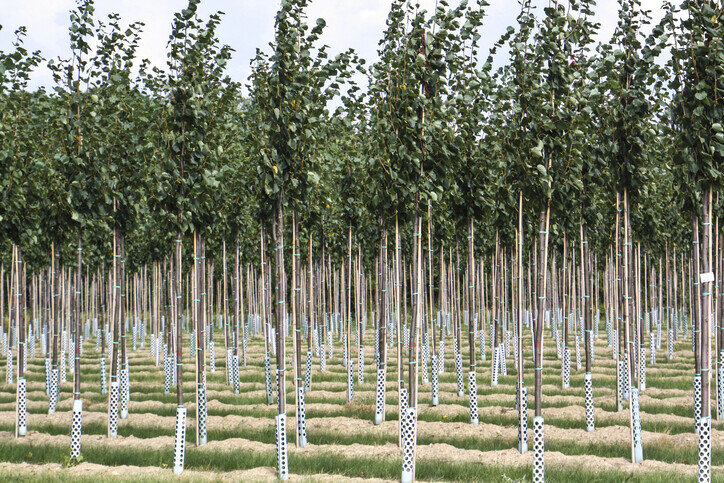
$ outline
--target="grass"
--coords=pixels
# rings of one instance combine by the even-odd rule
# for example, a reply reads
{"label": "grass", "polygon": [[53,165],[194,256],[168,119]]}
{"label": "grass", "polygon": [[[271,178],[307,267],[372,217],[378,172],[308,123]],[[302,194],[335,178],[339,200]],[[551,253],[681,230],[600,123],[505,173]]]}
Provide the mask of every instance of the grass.
{"label": "grass", "polygon": [[[435,436],[418,436],[418,444],[425,445],[436,443],[445,443],[460,449],[470,449],[484,452],[509,449],[517,446],[517,438],[505,438],[490,434],[485,435],[478,437],[457,437],[453,435]],[[387,443],[397,443],[397,436],[393,434],[368,432],[351,434],[313,429],[308,431],[308,439],[311,444],[320,445],[349,445],[353,444],[374,445],[383,445]],[[547,450],[572,455],[593,455],[601,457],[614,457],[629,458],[629,446],[598,443],[578,443],[567,441],[549,440],[546,444]],[[220,441],[233,438],[241,438],[262,443],[275,444],[275,436],[270,416],[268,425],[262,428],[235,427],[231,428],[209,428],[208,441]],[[644,441],[644,453],[646,458],[671,463],[681,463],[694,464],[697,460],[696,447],[670,447],[648,444]],[[174,435],[171,428],[146,427],[140,424],[121,424],[118,429],[119,436],[133,436],[140,439]],[[44,423],[30,429],[51,435],[67,435],[70,431],[69,424]],[[104,423],[86,423],[83,428],[84,434],[105,435],[107,429]],[[724,448],[717,447],[713,449],[712,457],[714,461],[724,461]],[[191,424],[187,429],[186,437],[187,441],[195,441],[195,427]],[[0,425],[1,431],[13,431],[14,425]],[[290,442],[293,442],[294,430],[289,431]]]}
{"label": "grass", "polygon": [[[223,342],[217,344],[217,372],[207,374],[207,390],[217,392],[208,398],[228,405],[208,410],[210,416],[235,415],[268,419],[269,424],[260,428],[210,426],[208,441],[242,438],[260,443],[275,444],[275,437],[272,419],[276,412],[276,405],[265,406],[262,351],[249,351],[248,366],[241,370],[241,394],[233,394],[225,382]],[[321,450],[303,454],[289,453],[291,472],[306,475],[328,473],[345,477],[359,476],[400,479],[401,458],[345,457],[323,451],[324,446],[357,444],[373,446],[397,443],[397,435],[373,431],[371,427],[360,434],[346,434],[327,428],[308,429],[309,442]],[[364,385],[358,384],[355,366],[355,404],[346,405],[346,371],[340,364],[339,347],[326,372],[320,373],[316,356],[311,392],[306,397],[307,404],[336,404],[332,410],[307,407],[307,418],[346,417],[369,421],[373,419],[375,382],[374,359],[368,351]],[[530,466],[502,467],[483,464],[446,462],[417,460],[416,477],[425,480],[474,481],[521,481],[530,478]],[[148,356],[148,348],[139,348],[135,354],[129,351],[132,402],[158,401],[151,413],[172,418],[176,413],[175,387],[169,395],[163,395],[163,368],[156,366]],[[221,472],[277,465],[274,451],[251,452],[238,450],[211,452],[189,444],[186,455],[186,468]],[[172,460],[171,447],[149,452],[138,448],[85,445],[82,451],[85,461],[111,466],[129,464],[167,468]],[[647,386],[669,391],[681,390],[691,393],[693,359],[687,354],[678,353],[676,361],[667,361],[665,351],[659,351],[656,366],[649,367]],[[548,338],[543,371],[544,396],[575,396],[579,402],[544,401],[544,410],[583,404],[583,371],[573,371],[570,389],[561,389],[560,363]],[[488,350],[488,360],[478,366],[478,407],[512,407],[517,379],[512,359],[508,360],[508,375],[499,377],[498,387],[490,387],[490,354]],[[516,448],[517,439],[493,434],[481,434],[475,437],[439,433],[434,436],[418,435],[418,445],[445,443],[460,449],[486,452]],[[442,404],[457,404],[461,412],[447,417],[428,411],[419,412],[419,420],[438,423],[469,422],[468,397],[456,398],[456,379],[451,349],[448,343],[445,372],[440,377]],[[565,469],[548,466],[546,476],[553,481],[671,481],[672,474],[632,474],[622,471],[595,473],[586,468]],[[42,463],[63,461],[68,448],[49,445],[39,446],[23,442],[0,441],[0,461]],[[608,458],[630,458],[628,445],[548,440],[545,449],[569,455],[592,455]],[[97,353],[92,350],[95,342],[91,340],[81,361],[82,397],[88,403],[103,405],[107,400],[107,395],[101,395]],[[616,367],[609,350],[604,353],[598,345],[594,365],[594,395],[614,395]],[[644,439],[644,455],[646,459],[670,463],[696,464],[696,448],[647,443]],[[167,428],[145,427],[142,420],[132,418],[117,429],[120,437],[150,438],[173,435],[173,422]],[[645,417],[642,423],[644,431],[672,434],[693,433],[693,423],[649,421]],[[670,405],[647,403],[640,406],[643,412],[651,414],[670,414],[691,418],[693,409],[687,404]],[[44,363],[41,358],[29,361],[26,377],[31,391],[44,390]],[[480,414],[480,422],[512,428],[517,426],[517,414],[511,410],[504,414]],[[194,403],[193,364],[184,350],[184,392],[187,403]],[[44,422],[29,429],[49,435],[68,435],[70,422],[66,424]],[[584,428],[584,419],[546,417],[546,425],[566,429]],[[0,404],[12,404],[15,400],[15,385],[0,384]],[[106,425],[101,421],[83,424],[83,434],[106,435]],[[397,397],[387,396],[386,419],[397,419]],[[288,416],[294,415],[294,387],[287,378]],[[430,383],[420,385],[419,397],[423,407],[430,401]],[[596,421],[596,427],[627,426],[627,419]],[[396,392],[395,364],[390,364],[387,389]],[[66,400],[71,393],[73,375],[69,373],[61,397]],[[715,446],[712,456],[715,465],[724,460],[724,449]],[[71,477],[62,473],[47,475],[49,481],[65,481]],[[532,370],[524,378],[532,405]],[[47,414],[47,407],[35,403],[30,414]],[[609,412],[615,411],[615,405],[607,401],[596,406]],[[192,423],[187,429],[187,441],[195,441],[195,427]],[[47,397],[34,394],[29,400],[47,403]],[[486,396],[507,394],[506,403]],[[187,404],[188,417],[195,418],[195,410]],[[676,349],[689,349],[691,345],[682,341]],[[14,431],[14,426],[0,425],[1,431]],[[293,442],[294,426],[288,428],[288,438]],[[0,361],[0,375],[4,372],[4,357]],[[668,397],[665,393],[652,396],[658,399]],[[530,350],[525,352],[526,361],[531,359]],[[603,331],[599,344],[606,343]],[[722,477],[715,475],[714,481],[722,481]]]}
{"label": "grass", "polygon": [[[385,458],[349,457],[325,453],[306,455],[292,453],[289,456],[289,464],[295,474],[310,475],[325,473],[348,477],[371,477],[391,479],[398,479],[400,475],[401,459],[397,457]],[[421,480],[470,481],[522,481],[530,476],[530,466],[509,467],[481,464],[448,462],[441,464],[433,460],[420,459],[416,465],[416,477]],[[274,467],[276,463],[275,452],[253,452],[237,450],[212,452],[190,446],[186,453],[185,468],[205,471],[224,472],[262,467]],[[119,466],[129,464],[140,466],[168,467],[168,462],[173,460],[171,448],[154,451],[145,451],[128,448],[116,448],[110,452],[103,448],[86,445],[83,449],[84,461],[109,466]],[[636,475],[623,471],[610,471],[599,473],[584,469],[568,469],[546,468],[546,477],[552,481],[575,481],[608,482],[629,481],[658,482],[671,481],[671,474],[655,473]],[[16,445],[0,441],[0,453],[5,461],[16,463],[25,462],[38,464],[59,461],[66,455],[68,449],[56,446],[26,444]],[[714,481],[724,481],[720,475],[714,475]],[[679,476],[676,481],[687,481]]]}

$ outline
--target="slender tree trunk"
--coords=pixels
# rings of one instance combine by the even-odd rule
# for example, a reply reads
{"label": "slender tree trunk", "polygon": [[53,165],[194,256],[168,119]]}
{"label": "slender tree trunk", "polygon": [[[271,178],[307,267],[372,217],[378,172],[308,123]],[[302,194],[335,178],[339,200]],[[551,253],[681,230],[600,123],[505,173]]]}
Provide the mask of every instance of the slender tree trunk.
{"label": "slender tree trunk", "polygon": [[82,328],[81,313],[81,295],[80,291],[82,283],[82,238],[80,229],[79,228],[77,242],[77,267],[74,302],[74,314],[75,332],[74,347],[75,351],[74,358],[74,400],[80,400],[81,381],[80,360],[81,341],[80,336]]}
{"label": "slender tree trunk", "polygon": [[276,348],[276,357],[278,381],[277,385],[278,399],[278,412],[280,415],[286,413],[286,395],[285,358],[286,294],[286,285],[284,269],[283,234],[284,218],[282,200],[284,196],[280,196],[277,205],[277,220],[274,235],[276,246],[275,254],[276,276],[276,336],[277,341]]}
{"label": "slender tree trunk", "polygon": [[535,331],[535,372],[534,376],[535,394],[535,416],[542,416],[542,372],[543,332],[546,304],[546,278],[548,251],[548,235],[550,215],[550,201],[548,201],[546,210],[541,212],[539,223],[539,234],[538,281],[538,286],[537,291],[538,295]]}
{"label": "slender tree trunk", "polygon": [[631,254],[630,209],[627,189],[624,187],[623,196],[624,224],[623,263],[623,303],[624,307],[623,316],[623,320],[625,336],[626,357],[628,358],[627,385],[629,393],[629,415],[631,446],[631,461],[636,462],[635,452],[633,410],[633,405],[631,399],[632,389],[634,389],[633,382],[633,373],[636,366],[634,360],[634,342],[632,337],[631,310],[631,300],[630,293],[631,287],[630,264]]}
{"label": "slender tree trunk", "polygon": [[707,419],[711,416],[710,401],[710,371],[711,367],[710,360],[711,343],[710,334],[710,323],[714,274],[713,272],[712,255],[712,185],[707,185],[703,193],[702,209],[704,220],[702,224],[704,226],[702,244],[702,255],[700,265],[700,278],[702,295],[701,299],[702,309],[702,317],[700,323],[700,354],[702,385],[702,400],[701,419]]}
{"label": "slender tree trunk", "polygon": [[[176,363],[177,407],[183,407],[183,368],[182,364],[183,346],[183,324],[182,267],[182,234],[179,230],[177,234],[174,253],[174,261],[172,264],[172,271],[173,275],[172,284],[173,289],[171,293],[175,298],[172,302],[175,308],[176,342]],[[171,325],[169,322],[168,332],[171,333]]]}
{"label": "slender tree trunk", "polygon": [[474,230],[472,217],[468,217],[468,233],[467,237],[468,243],[468,261],[467,259],[469,279],[467,291],[468,305],[468,318],[469,328],[468,332],[469,348],[469,359],[470,371],[473,372],[476,370],[475,340],[476,329],[475,310],[475,274],[476,272],[474,262]]}

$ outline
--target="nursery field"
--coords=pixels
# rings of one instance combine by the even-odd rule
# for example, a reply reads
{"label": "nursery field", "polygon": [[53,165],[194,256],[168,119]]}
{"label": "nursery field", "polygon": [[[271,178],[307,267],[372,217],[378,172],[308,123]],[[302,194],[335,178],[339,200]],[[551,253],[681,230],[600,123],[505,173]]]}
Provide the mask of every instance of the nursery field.
{"label": "nursery field", "polygon": [[[83,411],[83,462],[68,466],[72,411],[72,383],[64,383],[55,414],[48,415],[48,400],[45,390],[43,357],[28,360],[28,435],[15,440],[15,386],[0,385],[0,478],[85,481],[232,480],[258,481],[277,480],[274,423],[276,405],[266,405],[262,338],[250,339],[247,366],[240,368],[240,393],[235,395],[226,382],[224,356],[216,359],[216,371],[207,373],[208,415],[208,444],[198,447],[192,444],[195,432],[195,403],[188,403],[186,468],[181,476],[172,475],[176,395],[164,395],[163,367],[156,367],[146,347],[129,352],[130,401],[128,417],[119,421],[117,438],[106,438],[107,396],[101,395],[96,344],[87,342],[81,361]],[[585,431],[583,372],[572,369],[570,388],[561,390],[561,361],[557,359],[554,340],[549,337],[544,354],[543,387],[545,405],[547,477],[554,481],[695,481],[697,472],[698,438],[694,433],[691,385],[693,359],[690,341],[676,343],[673,361],[668,361],[664,350],[659,350],[656,364],[648,367],[646,386],[640,397],[644,462],[632,464],[630,459],[628,410],[615,412],[615,363],[603,337],[596,341],[593,371],[596,430]],[[498,386],[492,387],[490,361],[478,369],[479,425],[471,425],[467,398],[458,398],[452,354],[440,379],[440,405],[430,406],[430,384],[420,384],[416,478],[423,481],[530,481],[532,453],[520,454],[517,449],[518,412],[515,407],[515,369],[499,377]],[[293,446],[294,405],[287,412],[290,435],[289,462],[290,480],[337,481],[341,479],[398,480],[402,453],[397,443],[397,395],[394,371],[388,372],[386,422],[374,426],[375,366],[367,364],[364,384],[355,383],[353,404],[346,404],[346,371],[341,364],[339,341],[325,373],[314,367],[310,391],[306,395],[308,445],[301,449]],[[712,421],[712,480],[724,482],[724,421]],[[194,392],[194,381],[184,383],[186,393]],[[193,361],[184,368],[187,374],[193,373]],[[294,400],[293,386],[288,391],[289,402]],[[223,337],[215,345],[223,347]]]}
{"label": "nursery field", "polygon": [[[329,0],[337,28],[310,16],[325,0],[184,0],[182,9],[164,19],[149,6],[182,0],[138,2],[139,21],[105,10],[116,3],[75,0],[63,28],[40,32],[16,24],[11,37],[0,36],[0,480],[59,481],[417,481],[724,482],[724,96],[724,6],[720,0],[645,1],[635,0]],[[27,20],[58,26],[58,0]],[[50,46],[61,29],[69,39],[51,54],[34,49],[38,35]],[[235,10],[231,23],[216,9],[224,3]],[[353,48],[337,37],[340,31],[357,36]],[[229,32],[257,37],[227,43]],[[7,8],[28,16],[24,6],[7,1]],[[250,3],[275,9],[261,16]]]}

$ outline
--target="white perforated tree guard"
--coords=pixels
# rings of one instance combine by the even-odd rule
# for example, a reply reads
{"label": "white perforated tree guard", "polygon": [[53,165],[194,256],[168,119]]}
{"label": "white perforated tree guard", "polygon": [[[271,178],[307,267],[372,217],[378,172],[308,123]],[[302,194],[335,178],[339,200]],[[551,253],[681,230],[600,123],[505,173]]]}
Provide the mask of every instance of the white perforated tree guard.
{"label": "white perforated tree guard", "polygon": [[630,389],[631,399],[631,407],[633,423],[634,458],[634,464],[643,460],[641,425],[639,399],[639,393],[637,388],[632,386]]}
{"label": "white perforated tree guard", "polygon": [[617,329],[613,329],[613,341],[612,345],[613,355],[614,359],[619,359],[618,335]]}
{"label": "white perforated tree guard", "polygon": [[620,361],[619,360],[620,364],[619,371],[620,369],[619,378],[621,397],[622,401],[629,398],[628,383],[628,355],[624,354],[624,358]]}
{"label": "white perforated tree guard", "polygon": [[198,425],[197,429],[198,435],[198,445],[204,445],[207,441],[207,407],[206,386],[205,381],[198,383],[198,409],[197,407],[198,415]]}
{"label": "white perforated tree guard", "polygon": [[580,337],[577,335],[575,339],[576,362],[577,371],[580,371],[582,368],[582,360],[580,344]]}
{"label": "white perforated tree guard", "polygon": [[7,354],[6,377],[6,384],[10,385],[13,384],[14,378],[14,371],[13,373],[14,366],[13,361],[12,348],[7,349]]}
{"label": "white perforated tree guard", "polygon": [[[28,339],[28,353],[26,357],[26,367],[27,365],[27,358],[33,359],[35,356],[36,340],[35,333],[31,331],[31,332]],[[82,348],[83,346],[81,344],[81,354],[82,352]]]}
{"label": "white perforated tree guard", "polygon": [[52,369],[51,375],[50,384],[49,405],[48,414],[53,414],[55,411],[58,398],[59,386],[59,379],[58,369]]}
{"label": "white perforated tree guard", "polygon": [[462,356],[459,350],[455,350],[455,365],[457,381],[458,397],[464,397],[464,387],[462,371]]}
{"label": "white perforated tree guard", "polygon": [[444,372],[445,368],[445,338],[441,336],[440,344],[438,361],[438,365],[439,373],[441,374]]}
{"label": "white perforated tree guard", "polygon": [[272,390],[272,383],[271,376],[270,359],[268,355],[264,357],[264,371],[266,391],[267,400],[267,404],[271,405],[273,401]]}
{"label": "white perforated tree guard", "polygon": [[330,361],[333,357],[333,341],[331,335],[327,337],[328,351],[328,358]]}
{"label": "white perforated tree guard", "polygon": [[155,356],[154,354],[156,366],[158,366],[162,355],[164,355],[168,352],[167,347],[168,344],[164,342],[162,344],[163,330],[161,332],[156,340],[155,345],[156,347],[155,352]]}
{"label": "white perforated tree guard", "polygon": [[350,403],[353,399],[354,395],[354,383],[353,374],[354,374],[353,370],[354,362],[352,358],[349,358],[347,368],[347,399]]}
{"label": "white perforated tree guard", "polygon": [[437,355],[433,354],[432,357],[432,373],[431,388],[432,406],[437,406],[439,403],[439,377],[438,360]]}
{"label": "white perforated tree guard", "polygon": [[283,480],[288,480],[288,464],[287,449],[286,426],[286,413],[276,415],[275,419],[276,439],[278,479]]}
{"label": "white perforated tree guard", "polygon": [[346,351],[347,345],[347,335],[346,333],[342,335],[342,345],[343,349],[342,354],[342,363],[343,367],[347,367],[347,349]]}
{"label": "white perforated tree guard", "polygon": [[499,353],[497,348],[493,350],[492,355],[491,379],[491,386],[498,386],[498,369],[499,365],[498,361]]}
{"label": "white perforated tree guard", "polygon": [[45,381],[46,395],[50,395],[50,390],[51,368],[51,362],[50,358],[46,357],[44,361],[45,377]]}
{"label": "white perforated tree guard", "polygon": [[711,418],[708,417],[698,419],[698,432],[699,436],[698,441],[698,483],[709,483],[711,480],[711,452],[712,448],[711,441]]}
{"label": "white perforated tree guard", "polygon": [[320,352],[319,335],[319,327],[318,330],[314,330],[313,333],[313,348],[316,355],[319,356]]}
{"label": "white perforated tree guard", "polygon": [[540,416],[536,416],[534,419],[534,432],[533,455],[533,470],[532,481],[535,483],[543,483],[545,479],[544,448],[544,419]]}
{"label": "white perforated tree guard", "polygon": [[359,347],[358,354],[358,380],[359,384],[363,384],[364,382],[364,347]]}
{"label": "white perforated tree guard", "polygon": [[178,475],[182,473],[184,468],[185,442],[186,422],[186,408],[180,406],[177,407],[175,431],[174,452],[174,464],[173,473]]}
{"label": "white perforated tree guard", "polygon": [[500,374],[503,375],[507,375],[507,362],[506,357],[505,348],[503,343],[501,343],[498,348],[499,352],[499,358],[498,358],[500,365]]}
{"label": "white perforated tree guard", "polygon": [[594,416],[593,397],[592,378],[592,374],[588,372],[584,375],[584,384],[585,406],[585,415],[586,425],[587,431],[594,431],[595,427]]}
{"label": "white perforated tree guard", "polygon": [[108,428],[108,438],[114,438],[117,436],[118,416],[119,383],[117,380],[110,382],[109,401]]}
{"label": "white perforated tree guard", "polygon": [[607,342],[607,346],[610,347],[612,346],[612,330],[610,321],[608,317],[607,316],[606,324]]}
{"label": "white perforated tree guard", "polygon": [[669,361],[673,360],[673,347],[674,339],[673,328],[669,326],[668,335],[668,339],[667,343],[668,349],[668,359]]}
{"label": "white perforated tree guard", "polygon": [[120,392],[119,396],[120,406],[120,415],[121,419],[126,419],[128,416],[128,406],[130,393],[129,382],[129,376],[127,364],[126,363],[126,367],[120,370]]}
{"label": "white perforated tree guard", "polygon": [[485,336],[485,332],[484,328],[480,328],[482,329],[478,331],[479,341],[480,351],[480,355],[481,361],[485,361],[486,359],[486,351]]}
{"label": "white perforated tree guard", "polygon": [[565,390],[570,387],[570,364],[571,354],[570,349],[566,347],[564,350],[564,354],[562,368],[562,386]]}
{"label": "white perforated tree guard", "polygon": [[429,353],[428,335],[426,332],[425,337],[425,341],[422,348],[422,359],[421,363],[422,369],[422,378],[423,384],[429,383],[429,367],[428,369]]}
{"label": "white perforated tree guard", "polygon": [[165,395],[169,394],[172,382],[172,372],[175,368],[172,366],[172,362],[171,358],[168,354],[164,354],[163,362],[164,374],[164,393]]}
{"label": "white perforated tree guard", "polygon": [[702,391],[701,374],[694,375],[693,383],[693,387],[694,399],[693,403],[694,413],[695,431],[698,431],[698,422],[701,416],[702,404]]}
{"label": "white perforated tree guard", "polygon": [[75,352],[75,344],[73,339],[71,338],[69,342],[69,350],[67,356],[68,359],[67,362],[68,371],[72,374],[74,373],[75,367],[73,361],[74,356]]}
{"label": "white perforated tree guard", "polygon": [[474,371],[469,371],[468,375],[469,383],[469,398],[470,418],[471,424],[478,425],[478,406],[476,372]]}
{"label": "white perforated tree guard", "polygon": [[719,360],[717,363],[718,376],[717,379],[717,413],[718,419],[724,418],[724,365],[722,365],[722,361],[724,361],[724,351],[721,350]]}
{"label": "white perforated tree guard", "polygon": [[385,401],[386,379],[386,364],[380,362],[377,369],[376,391],[375,404],[375,415],[374,424],[379,425],[385,420]]}
{"label": "white perforated tree guard", "polygon": [[[407,392],[407,388],[402,388],[400,389],[399,396],[399,403],[401,407],[404,411],[408,406]],[[404,413],[401,413],[400,417],[404,417]]]}
{"label": "white perforated tree guard", "polygon": [[416,408],[411,407],[404,410],[404,416],[402,420],[402,448],[403,450],[401,483],[412,483],[414,480],[416,453]]}
{"label": "white perforated tree guard", "polygon": [[650,334],[649,332],[649,341],[650,359],[650,363],[651,365],[655,365],[656,361],[656,352],[655,339],[655,335],[652,331]]}
{"label": "white perforated tree guard", "polygon": [[517,392],[518,396],[517,402],[518,416],[519,421],[518,430],[518,447],[520,454],[528,452],[528,437],[527,433],[528,429],[527,424],[527,389],[524,384],[521,384]]}
{"label": "white perforated tree guard", "polygon": [[246,325],[245,326],[245,331],[242,343],[243,350],[242,351],[242,366],[246,366],[247,365],[247,361],[246,357],[247,357],[248,342],[249,328],[248,324]]}
{"label": "white perforated tree guard", "polygon": [[71,426],[71,443],[70,458],[74,460],[80,456],[81,452],[81,442],[82,420],[82,410],[83,402],[81,399],[73,400],[72,428]]}
{"label": "white perforated tree guard", "polygon": [[106,364],[105,357],[101,356],[99,360],[100,373],[101,393],[103,395],[107,394],[107,383],[106,368]]}
{"label": "white perforated tree guard", "polygon": [[312,375],[313,351],[307,351],[307,354],[305,364],[304,388],[305,393],[309,391],[311,387]]}
{"label": "white perforated tree guard", "polygon": [[209,369],[212,373],[215,372],[216,368],[215,347],[215,343],[212,339],[209,342]]}
{"label": "white perforated tree guard", "polygon": [[175,368],[177,367],[177,354],[173,351],[170,356],[171,364],[171,386],[175,386],[176,384],[176,372]]}
{"label": "white perforated tree guard", "polygon": [[270,348],[272,355],[276,355],[276,349],[277,351],[276,342],[276,332],[274,328],[270,328],[270,333],[271,341]]}
{"label": "white perforated tree guard", "polygon": [[297,445],[300,447],[305,447],[307,444],[306,419],[305,403],[304,398],[304,388],[299,386],[298,390],[297,405],[297,430],[298,436]]}
{"label": "white perforated tree guard", "polygon": [[26,435],[27,431],[27,410],[26,387],[26,379],[23,377],[18,377],[17,381],[16,402],[16,437],[21,437]]}
{"label": "white perforated tree guard", "polygon": [[557,324],[558,323],[554,323],[553,326],[553,333],[552,335],[553,339],[556,343],[556,350],[558,360],[562,359],[562,342],[561,337],[559,337],[557,329],[556,331]]}
{"label": "white perforated tree guard", "polygon": [[[634,328],[633,346],[634,348],[633,355],[634,353],[634,366],[638,368],[638,364],[639,350],[641,346],[639,342],[639,331]],[[633,375],[635,371],[631,373]]]}
{"label": "white perforated tree guard", "polygon": [[639,391],[645,391],[646,387],[646,348],[641,346],[640,350],[639,361],[639,370],[640,378]]}
{"label": "white perforated tree guard", "polygon": [[235,395],[240,393],[240,383],[239,364],[238,355],[233,355],[233,353],[231,357],[232,369],[232,384]]}

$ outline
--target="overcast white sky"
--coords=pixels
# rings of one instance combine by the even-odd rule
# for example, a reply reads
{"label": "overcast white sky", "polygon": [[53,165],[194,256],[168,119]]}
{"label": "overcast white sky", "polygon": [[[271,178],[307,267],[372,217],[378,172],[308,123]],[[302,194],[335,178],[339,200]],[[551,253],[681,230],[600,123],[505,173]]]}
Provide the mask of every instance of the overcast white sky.
{"label": "overcast white sky", "polygon": [[[310,23],[321,16],[328,22],[322,41],[330,46],[334,53],[353,47],[370,64],[376,60],[377,43],[384,29],[390,0],[312,0],[308,12]],[[249,72],[249,62],[257,47],[265,48],[273,38],[274,18],[280,0],[203,0],[199,13],[205,16],[217,10],[225,12],[219,34],[221,40],[236,50],[229,68],[230,75],[236,80],[244,82]],[[69,12],[75,5],[75,0],[22,0],[18,2],[0,0],[0,50],[10,50],[14,29],[23,24],[28,30],[26,45],[30,50],[40,49],[46,59],[69,56],[68,39]],[[164,68],[166,59],[166,44],[170,31],[173,13],[186,7],[188,0],[96,0],[96,18],[104,18],[111,12],[119,12],[125,23],[140,21],[146,23],[138,54],[140,58],[148,58],[156,65]],[[518,2],[513,0],[489,0],[483,32],[483,52],[503,33],[508,25],[514,25],[519,9]],[[616,25],[618,4],[617,0],[599,0],[596,9],[596,17],[601,26],[599,40],[608,41]],[[36,72],[32,80],[32,86],[53,84],[48,69],[43,67]],[[643,7],[652,10],[655,22],[661,17],[660,0],[642,0]],[[420,0],[421,5],[432,12],[435,0]],[[547,0],[532,0],[539,8],[548,4]],[[450,5],[456,5],[458,0],[449,0]]]}

